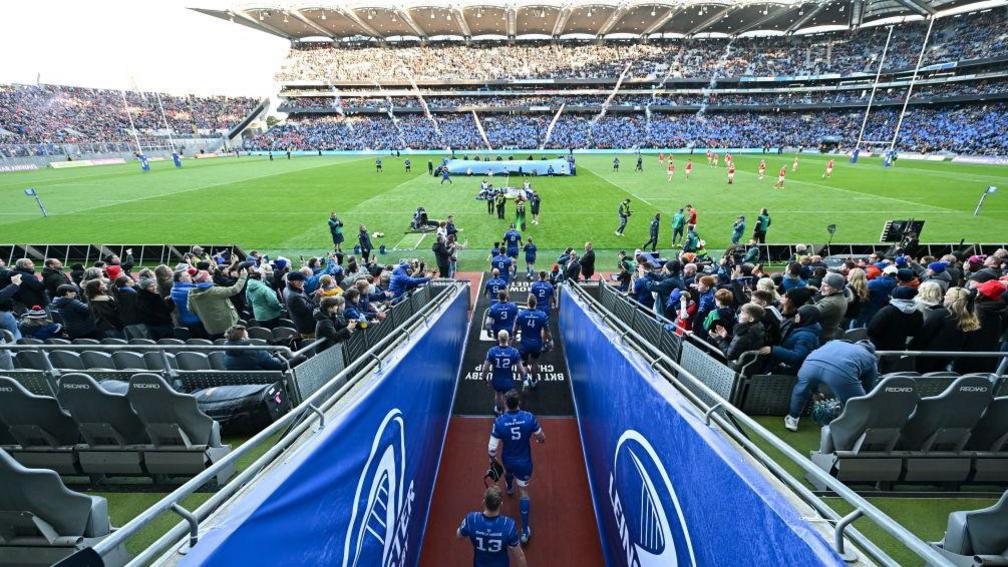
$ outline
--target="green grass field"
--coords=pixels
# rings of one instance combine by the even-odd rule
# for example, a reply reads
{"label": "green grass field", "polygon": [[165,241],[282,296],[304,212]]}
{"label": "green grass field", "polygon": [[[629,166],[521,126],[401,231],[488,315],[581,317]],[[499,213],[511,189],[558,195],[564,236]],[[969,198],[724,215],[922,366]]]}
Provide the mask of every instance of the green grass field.
{"label": "green grass field", "polygon": [[[355,241],[353,228],[363,222],[371,232],[382,231],[387,248],[404,249],[399,255],[430,254],[431,237],[404,234],[413,210],[422,204],[435,219],[454,213],[469,251],[462,256],[463,269],[482,268],[486,250],[503,234],[514,212],[509,206],[507,222],[486,214],[485,203],[474,200],[480,178],[456,178],[450,186],[426,174],[427,156],[413,156],[414,172],[406,175],[398,159],[385,157],[385,173],[375,174],[372,157],[296,157],[292,160],[251,157],[188,161],[180,171],[169,162],[153,162],[151,172],[142,174],[136,164],[5,174],[0,179],[0,241],[22,243],[147,243],[228,242],[287,255],[318,253],[330,245],[326,221],[329,211],[337,211],[348,227],[348,240]],[[784,190],[773,189],[777,169],[794,156],[768,156],[768,177],[760,182],[755,173],[760,156],[737,156],[736,184],[728,186],[724,168],[709,168],[702,155],[696,156],[694,174],[687,183],[682,175],[685,156],[677,156],[677,177],[669,184],[655,156],[646,156],[644,173],[633,172],[633,155],[622,156],[623,171],[611,172],[611,155],[579,156],[577,177],[533,179],[533,185],[543,196],[541,225],[529,225],[526,235],[534,238],[545,260],[555,250],[592,241],[600,253],[603,270],[616,249],[639,247],[647,237],[649,218],[656,212],[663,212],[662,247],[670,246],[670,215],[689,202],[699,210],[698,232],[712,250],[728,245],[731,223],[739,213],[748,217],[747,237],[760,207],[768,207],[774,221],[767,238],[771,242],[826,241],[825,225],[838,224],[834,242],[876,242],[886,219],[911,217],[927,220],[921,239],[928,242],[1003,241],[1008,202],[1001,194],[990,197],[980,218],[972,215],[977,199],[987,185],[1008,187],[1008,167],[903,160],[888,170],[877,160],[863,160],[855,166],[839,158],[832,179],[821,179],[826,157],[803,155],[797,173],[789,173]],[[634,213],[625,237],[614,236],[617,204],[629,196]],[[33,201],[22,193],[25,187],[37,187],[51,216],[43,220]]]}

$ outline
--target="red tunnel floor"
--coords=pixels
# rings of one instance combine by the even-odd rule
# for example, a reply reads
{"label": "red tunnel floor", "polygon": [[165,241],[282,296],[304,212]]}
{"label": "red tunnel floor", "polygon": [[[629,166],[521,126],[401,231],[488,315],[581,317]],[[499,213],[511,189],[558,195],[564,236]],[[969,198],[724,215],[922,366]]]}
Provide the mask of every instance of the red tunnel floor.
{"label": "red tunnel floor", "polygon": [[[530,566],[572,566],[587,567],[604,565],[595,516],[587,480],[577,423],[574,418],[541,418],[540,422],[547,437],[545,445],[533,444],[534,478],[530,485],[532,538],[524,548]],[[420,567],[472,566],[473,553],[470,541],[457,539],[456,531],[466,513],[480,509],[484,486],[482,478],[487,468],[486,448],[492,422],[491,418],[457,417],[451,418],[421,555]],[[518,495],[505,497],[504,513],[518,521]]]}

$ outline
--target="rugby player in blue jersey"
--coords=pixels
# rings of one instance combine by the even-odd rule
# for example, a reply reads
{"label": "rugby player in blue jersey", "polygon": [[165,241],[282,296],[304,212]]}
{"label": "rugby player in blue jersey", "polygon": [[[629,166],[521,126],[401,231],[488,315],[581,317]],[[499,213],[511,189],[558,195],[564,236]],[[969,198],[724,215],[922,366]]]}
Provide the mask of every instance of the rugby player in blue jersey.
{"label": "rugby player in blue jersey", "polygon": [[471,512],[466,515],[457,531],[458,538],[468,538],[474,549],[473,567],[527,567],[527,562],[520,544],[519,535],[515,521],[511,518],[501,514],[502,497],[500,489],[495,485],[486,489],[483,498],[483,510],[479,512]]}
{"label": "rugby player in blue jersey", "polygon": [[495,394],[495,413],[503,413],[505,406],[505,393],[511,391],[515,386],[513,373],[516,368],[523,376],[526,371],[519,352],[516,348],[509,346],[510,334],[507,330],[502,330],[497,334],[498,344],[488,350],[482,372],[487,373],[487,379]]}
{"label": "rugby player in blue jersey", "polygon": [[525,388],[534,388],[537,382],[535,378],[538,365],[537,361],[549,339],[548,322],[548,316],[542,311],[537,309],[537,300],[535,295],[529,293],[527,301],[527,308],[519,312],[515,319],[515,331],[520,333],[519,351],[524,364],[528,369],[529,373],[524,383]]}
{"label": "rugby player in blue jersey", "polygon": [[503,253],[503,251],[499,251],[499,253],[491,259],[491,267],[499,273],[499,277],[508,283],[512,274],[511,272],[514,262],[511,258]]}
{"label": "rugby player in blue jersey", "polygon": [[505,397],[507,411],[495,419],[488,445],[488,453],[491,460],[495,460],[499,452],[504,468],[508,494],[513,494],[514,484],[517,483],[520,493],[519,508],[522,527],[521,536],[522,543],[526,543],[531,536],[530,517],[530,499],[528,487],[532,477],[533,468],[530,443],[533,438],[540,444],[545,442],[545,435],[536,418],[529,412],[520,409],[520,395],[515,391],[509,391]]}
{"label": "rugby player in blue jersey", "polygon": [[509,230],[504,234],[503,239],[506,249],[506,255],[510,258],[517,260],[519,250],[522,240],[521,234],[516,229],[516,225],[512,223]]}
{"label": "rugby player in blue jersey", "polygon": [[498,294],[497,301],[490,306],[487,312],[487,323],[491,338],[498,336],[499,331],[506,330],[513,336],[515,323],[519,310],[517,305],[509,300],[509,296],[507,290],[501,290]]}
{"label": "rugby player in blue jersey", "polygon": [[535,296],[540,310],[544,312],[549,317],[552,309],[556,309],[555,287],[549,282],[549,274],[545,271],[539,271],[539,280],[530,284],[530,294]]}
{"label": "rugby player in blue jersey", "polygon": [[484,293],[492,304],[496,301],[500,291],[506,291],[508,286],[508,282],[500,277],[500,272],[495,268],[491,273],[491,278],[484,283]]}

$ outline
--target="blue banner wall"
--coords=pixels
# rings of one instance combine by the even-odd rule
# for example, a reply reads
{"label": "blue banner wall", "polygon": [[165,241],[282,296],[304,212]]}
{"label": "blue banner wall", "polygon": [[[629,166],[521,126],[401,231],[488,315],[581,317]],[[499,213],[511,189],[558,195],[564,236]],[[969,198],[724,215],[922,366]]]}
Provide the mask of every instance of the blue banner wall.
{"label": "blue banner wall", "polygon": [[344,411],[313,438],[286,458],[287,462],[267,474],[235,502],[218,525],[210,529],[182,561],[181,565],[263,565],[396,566],[417,564],[466,335],[468,294],[462,291],[416,343],[387,362],[377,379]]}
{"label": "blue banner wall", "polygon": [[844,565],[824,538],[801,519],[798,512],[749,461],[714,429],[707,426],[695,408],[639,356],[619,347],[619,335],[598,323],[566,289],[561,297],[560,326],[575,396],[576,409],[601,538],[607,565],[655,566],[762,565]]}
{"label": "blue banner wall", "polygon": [[518,174],[520,169],[522,174],[543,176],[548,175],[549,166],[552,166],[554,175],[565,176],[572,174],[570,164],[566,158],[543,160],[513,160],[485,161],[454,159],[449,159],[446,165],[451,175],[466,175],[471,169],[472,175],[484,175],[488,173],[499,175]]}

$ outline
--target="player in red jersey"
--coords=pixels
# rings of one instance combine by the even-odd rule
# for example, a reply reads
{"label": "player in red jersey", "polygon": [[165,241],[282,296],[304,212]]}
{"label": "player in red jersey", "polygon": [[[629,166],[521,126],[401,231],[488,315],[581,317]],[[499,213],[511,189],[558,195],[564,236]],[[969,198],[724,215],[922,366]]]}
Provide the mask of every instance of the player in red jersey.
{"label": "player in red jersey", "polygon": [[792,172],[796,172],[798,168],[799,162],[799,157],[796,155],[794,158],[792,165]]}
{"label": "player in red jersey", "polygon": [[665,155],[663,153],[659,153],[658,155],[658,159],[659,163],[664,163],[665,159]]}
{"label": "player in red jersey", "polygon": [[834,166],[834,160],[830,159],[827,163],[825,172],[823,174],[822,178],[827,178],[831,177]]}
{"label": "player in red jersey", "polygon": [[685,179],[688,180],[692,172],[693,166],[691,157],[687,162],[685,166]]}
{"label": "player in red jersey", "polygon": [[725,157],[725,161],[726,165],[730,165],[732,163],[733,159],[732,155],[730,153],[726,153]]}
{"label": "player in red jersey", "polygon": [[713,166],[713,154],[712,152],[709,148],[706,152],[706,156],[708,163],[709,166]]}
{"label": "player in red jersey", "polygon": [[763,180],[765,176],[766,170],[767,168],[765,160],[761,159],[758,168],[758,179]]}
{"label": "player in red jersey", "polygon": [[736,169],[734,163],[728,162],[727,176],[728,184],[733,184]]}
{"label": "player in red jersey", "polygon": [[787,169],[786,165],[780,168],[779,173],[778,179],[774,186],[777,189],[781,189],[784,183],[786,174],[787,173]]}
{"label": "player in red jersey", "polygon": [[670,156],[669,162],[667,168],[667,182],[671,182],[675,174],[676,168],[674,162]]}

